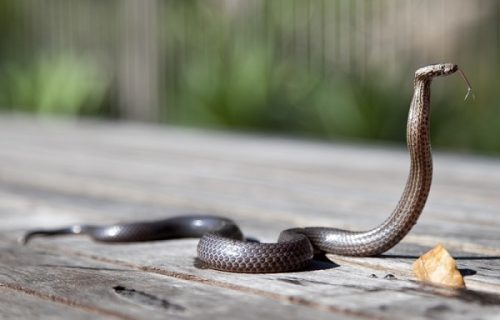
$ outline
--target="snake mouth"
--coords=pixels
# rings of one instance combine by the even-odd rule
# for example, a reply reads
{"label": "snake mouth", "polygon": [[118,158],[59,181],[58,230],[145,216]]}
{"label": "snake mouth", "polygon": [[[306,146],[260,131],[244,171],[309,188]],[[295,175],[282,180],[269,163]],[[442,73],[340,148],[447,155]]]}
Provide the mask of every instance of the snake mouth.
{"label": "snake mouth", "polygon": [[441,64],[434,64],[419,68],[415,73],[415,77],[420,79],[427,78],[431,78],[441,76],[449,75],[454,73],[458,70],[458,66],[456,64],[450,63],[443,63]]}

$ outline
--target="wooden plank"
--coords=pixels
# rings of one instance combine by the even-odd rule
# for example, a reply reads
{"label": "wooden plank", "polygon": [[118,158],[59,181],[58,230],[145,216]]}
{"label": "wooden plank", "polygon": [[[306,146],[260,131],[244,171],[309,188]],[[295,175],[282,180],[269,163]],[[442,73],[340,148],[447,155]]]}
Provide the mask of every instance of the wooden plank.
{"label": "wooden plank", "polygon": [[[380,192],[374,183],[364,184],[370,186],[370,190],[363,190],[362,183],[352,186],[352,181],[338,186],[332,184],[327,174],[304,179],[303,175],[291,173],[278,184],[268,179],[277,173],[274,167],[256,173],[263,180],[250,182],[246,179],[228,178],[224,180],[224,171],[219,175],[223,178],[215,178],[215,172],[209,177],[203,177],[196,173],[190,173],[188,168],[180,173],[181,179],[171,175],[162,175],[159,166],[149,171],[150,164],[144,165],[148,172],[127,171],[128,165],[125,159],[120,167],[122,174],[106,178],[106,172],[113,172],[112,168],[117,166],[116,162],[105,164],[96,171],[78,172],[89,168],[76,166],[72,172],[65,173],[63,168],[73,161],[66,155],[55,156],[57,160],[49,160],[52,155],[45,161],[52,163],[51,167],[42,167],[43,159],[30,157],[25,165],[20,158],[12,159],[16,167],[2,167],[2,177],[5,182],[33,185],[42,188],[52,188],[60,192],[118,199],[128,198],[134,201],[143,202],[182,208],[186,210],[204,210],[229,215],[259,215],[266,216],[271,212],[276,213],[274,217],[287,221],[294,221],[296,225],[332,225],[350,228],[365,228],[373,226],[378,221],[382,221],[392,209],[397,199],[398,193],[395,188],[384,190],[385,197],[380,197]],[[439,194],[440,199],[436,205],[431,196],[428,207],[415,231],[436,229],[432,233],[439,235],[444,233],[458,238],[463,237],[477,244],[495,243],[500,236],[498,230],[499,222],[492,217],[498,216],[498,209],[494,206],[498,200],[494,196],[485,197],[483,190],[461,190],[455,194],[447,193],[454,198],[446,202],[445,195]],[[183,171],[182,166],[166,163],[165,167],[174,167],[176,172]],[[251,171],[247,166],[236,169],[235,173]],[[456,194],[468,194],[459,203],[456,198]],[[98,163],[97,159],[88,159],[85,163]],[[467,197],[473,197],[473,204],[469,204]],[[361,191],[356,192],[354,187],[360,186]],[[207,168],[215,168],[207,162]],[[183,158],[179,163],[189,162]],[[492,169],[486,166],[485,171]],[[135,174],[136,178],[130,178]]]}
{"label": "wooden plank", "polygon": [[[339,222],[341,222],[340,226],[355,227],[355,225],[351,225],[348,223],[349,217],[353,217],[353,211],[356,210],[356,217],[365,212],[364,208],[368,207],[377,209],[377,206],[381,208],[381,203],[376,203],[374,207],[374,203],[370,202],[367,203],[366,200],[362,200],[362,198],[366,198],[367,195],[371,194],[364,192],[357,196],[353,199],[348,199],[348,203],[340,202],[335,199],[336,201],[326,202],[323,196],[319,199],[323,200],[320,204],[321,207],[317,206],[315,207],[307,206],[303,207],[303,203],[309,204],[318,202],[318,196],[314,197],[316,198],[308,199],[300,196],[297,202],[301,201],[300,202],[301,206],[297,207],[295,205],[290,208],[288,205],[286,209],[288,211],[297,211],[302,216],[305,211],[319,212],[324,211],[326,206],[334,208],[343,207],[347,207],[350,209],[347,211],[335,211],[335,217],[338,217]],[[148,186],[142,185],[135,180],[133,181],[127,181],[127,187],[122,194],[115,194],[115,198],[122,197],[124,194],[130,196],[137,198],[140,200],[144,198],[144,193],[148,194],[150,198],[154,198],[159,201],[168,201],[168,196],[164,195],[173,191],[172,189],[164,190],[159,190],[156,192],[157,196],[155,196],[155,190],[147,189]],[[197,197],[198,201],[203,203],[204,197],[203,193],[198,190],[196,196],[192,195],[191,193],[185,194],[187,190],[183,190],[182,181],[172,180],[170,176],[167,176],[168,179],[165,179],[171,183],[166,186],[175,186],[174,190],[179,188],[184,195],[177,195],[174,199],[173,203],[180,203],[182,207],[182,205],[186,203],[192,203],[193,197]],[[235,190],[236,193],[242,195],[247,200],[249,199],[247,190],[235,187],[243,181],[235,181],[239,183],[222,184],[220,189],[215,189],[213,193],[208,193],[205,197],[212,199],[216,199],[221,198],[221,194],[227,194],[227,191],[223,192],[223,190]],[[330,193],[334,194],[338,193],[340,188],[347,189],[347,192],[345,191],[338,196],[342,196],[342,202],[345,196],[352,197],[352,194],[356,194],[352,188],[344,181],[337,189],[333,189],[333,192],[330,190],[332,186],[330,185],[320,185],[317,190],[325,190],[324,193]],[[491,221],[490,217],[492,212],[491,208],[483,206],[479,207],[474,208],[474,215],[480,214],[486,211],[485,218],[479,219],[479,223],[484,227],[484,225],[491,226],[492,224],[495,225],[495,221]],[[94,183],[89,185],[85,185],[84,188],[88,190],[97,190],[97,192],[102,193],[103,185],[102,181],[97,181]],[[461,222],[465,222],[470,223],[470,219],[464,215],[469,211],[467,211],[468,207],[466,207],[459,212],[458,213],[461,215]],[[177,170],[179,170],[179,163],[181,164],[186,162],[186,159],[179,159],[178,164],[172,163],[173,164],[166,163],[163,167],[173,167]],[[239,209],[238,206],[242,206],[241,203],[241,197],[232,201],[231,206],[237,208],[232,208],[234,212]],[[285,201],[290,200],[291,196],[286,194],[283,196],[271,194],[273,195],[268,198],[277,199],[283,199]],[[297,195],[310,193],[307,189],[298,189],[297,191],[293,191],[293,197],[297,199]],[[362,223],[359,227],[369,226],[372,222],[368,219],[364,219],[356,224]],[[456,210],[457,205],[453,206],[453,207],[447,203],[443,205],[444,209],[439,208],[438,214],[443,211],[446,212],[445,210],[450,207],[455,208],[454,211],[458,211]],[[145,190],[141,195],[135,192],[136,190],[131,191],[130,185],[138,186],[138,189]],[[324,222],[335,225],[337,223],[331,223],[336,221],[331,218],[325,216],[325,219],[321,219],[324,225]],[[488,166],[482,171],[484,171],[481,177],[485,176],[485,172],[489,172],[488,176],[492,176],[491,173],[495,171],[491,170],[492,166]],[[289,181],[291,180],[303,182],[303,178],[299,177],[290,177],[287,181],[283,182],[290,185]],[[218,209],[224,209],[223,207],[228,201],[227,197],[220,200],[225,203],[212,210],[216,211],[221,211]],[[315,181],[308,180],[303,183],[298,183],[298,185],[303,185],[318,184],[318,179]],[[458,212],[453,212],[441,218],[441,220],[449,220],[451,216]],[[393,204],[386,203],[388,204],[382,204],[384,209],[388,211],[390,210]],[[117,184],[123,184],[125,178],[127,177],[122,176],[118,178]],[[236,172],[248,172],[248,166],[237,170],[233,170]],[[100,174],[109,170],[110,166],[109,165],[96,173]],[[250,212],[251,211],[255,212],[254,208],[246,208],[240,209],[240,211]],[[489,200],[495,202],[490,205],[492,206],[495,205],[498,200],[494,197],[489,197],[488,201]],[[67,154],[59,157],[56,156],[52,158],[61,159],[62,162],[67,158]],[[263,189],[262,194],[269,194],[269,190],[266,189],[259,185],[259,189]],[[112,185],[111,190],[104,188],[104,191],[120,191],[122,190],[115,190],[118,188]],[[269,170],[266,172],[259,172],[258,175],[267,177],[266,173],[269,174]],[[379,194],[377,192],[369,198],[374,199],[379,198]],[[366,185],[371,186],[371,188],[377,188],[374,183],[370,184],[364,183]],[[283,206],[282,202],[274,205],[272,209],[276,210],[275,206]],[[431,215],[429,214],[424,216],[421,221],[424,223],[426,222],[426,217]],[[60,170],[61,166],[61,163],[56,163],[56,169]],[[395,195],[391,196],[397,199],[397,192],[388,192]],[[123,162],[121,167],[128,168],[128,164]],[[431,199],[428,207],[431,207],[428,211],[432,210],[432,198]],[[370,212],[370,215],[375,216],[379,213],[377,211],[373,213]],[[67,183],[65,184],[61,184],[63,189],[68,187]],[[358,203],[359,201],[358,207],[352,207],[354,202]],[[212,168],[213,164],[209,162],[206,166]],[[459,230],[458,235],[462,235],[464,232],[463,230]],[[481,190],[478,192],[476,192],[476,195],[485,193]],[[90,159],[91,160],[86,162],[94,163],[96,159]],[[269,210],[270,205],[266,204],[266,210]],[[62,136],[67,137],[72,135],[62,134]],[[73,176],[67,177],[73,181],[74,181]],[[294,218],[289,216],[285,216],[285,219]],[[180,134],[181,137],[183,133],[175,135],[177,139]],[[27,168],[21,168],[21,169],[25,173]],[[330,179],[333,181],[339,180],[337,179],[339,178],[335,176],[336,179]],[[355,187],[362,186],[362,183],[354,186]],[[297,221],[299,225],[304,224],[300,221]],[[189,145],[193,145],[194,140],[193,139]],[[29,167],[34,167],[34,164],[29,164]],[[474,229],[470,234],[476,234]],[[155,185],[156,187],[159,181],[155,181]],[[493,190],[496,188],[489,188],[489,191]],[[150,159],[155,159],[154,154]],[[433,212],[431,217],[434,217],[435,212]],[[200,177],[195,175],[195,178],[199,179]],[[340,170],[334,170],[334,172],[342,171]],[[459,192],[453,194],[464,194]],[[467,192],[468,196],[470,197],[470,192]],[[148,161],[148,166],[149,166],[151,161]],[[341,167],[344,172],[345,167]],[[355,180],[356,175],[352,175]],[[214,189],[212,184],[210,189]],[[425,225],[426,230],[429,226]],[[223,175],[223,173],[219,172],[217,173]],[[213,176],[208,179],[214,179]],[[291,190],[285,190],[289,193]],[[153,170],[157,171],[158,167]],[[485,200],[483,199],[474,199],[477,200]],[[94,126],[90,126],[89,130]],[[330,212],[326,212],[326,214],[330,214]],[[365,225],[363,225],[363,221],[365,221]],[[418,225],[416,230],[418,233]],[[37,168],[40,169],[47,169],[45,168]],[[152,175],[152,172],[147,174]],[[463,200],[461,204],[463,207]],[[207,205],[203,204],[201,207]],[[127,131],[133,131],[132,129]],[[188,133],[188,139],[190,136]],[[299,145],[298,147],[304,147]],[[51,150],[52,153],[55,150]],[[350,158],[348,154],[347,158]],[[271,168],[274,170],[277,168]],[[466,169],[461,171],[467,171]],[[401,177],[405,177],[402,174]],[[150,196],[152,192],[153,196]],[[178,199],[182,197],[184,199]],[[283,214],[284,212],[278,212]],[[309,217],[305,219],[309,220]],[[379,219],[384,217],[378,217]],[[383,213],[382,209],[380,212]],[[320,158],[319,156],[315,158]],[[130,172],[129,170],[125,172]],[[90,174],[89,172],[85,174]],[[365,180],[361,182],[366,182]],[[328,186],[330,188],[325,188]],[[60,135],[56,135],[59,137]],[[192,156],[191,154],[188,156]],[[66,163],[69,161],[65,161]],[[94,171],[94,175],[96,174]],[[484,210],[489,209],[491,210]],[[39,159],[36,160],[39,161]],[[474,173],[477,174],[477,172]],[[259,204],[261,206],[263,205]],[[284,210],[280,208],[283,211]],[[431,223],[434,224],[434,222]],[[492,233],[495,234],[495,232]]]}
{"label": "wooden plank", "polygon": [[[0,262],[0,288],[3,293],[11,292],[15,295],[26,294],[30,299],[37,298],[43,300],[47,306],[34,305],[41,310],[38,316],[32,308],[25,310],[17,308],[8,312],[17,315],[24,319],[35,319],[44,313],[50,314],[56,308],[65,319],[74,313],[89,313],[107,318],[132,319],[199,318],[233,319],[237,317],[242,319],[269,318],[276,314],[292,319],[303,319],[307,318],[330,319],[334,315],[343,319],[359,318],[357,314],[341,310],[325,310],[311,306],[290,303],[243,291],[233,290],[229,291],[203,282],[164,276],[158,273],[145,272],[125,265],[118,265],[75,256],[65,256],[58,253],[24,247],[14,246],[3,243],[0,247],[2,254]],[[71,309],[67,312],[60,307],[61,305]]]}
{"label": "wooden plank", "polygon": [[[369,227],[373,224],[372,219],[362,219],[354,224],[350,224],[348,220],[355,216],[351,213],[356,212],[356,217],[363,218],[363,213],[367,213],[364,217],[373,216],[379,219],[383,219],[382,214],[389,211],[393,204],[388,201],[374,203],[366,200],[366,198],[373,199],[377,199],[378,193],[364,192],[353,197],[354,192],[354,188],[345,183],[337,188],[331,188],[331,185],[324,184],[324,181],[312,180],[308,180],[304,181],[303,177],[291,176],[281,183],[290,185],[289,181],[300,181],[299,185],[316,185],[317,187],[312,198],[298,196],[304,194],[311,194],[311,191],[306,188],[291,190],[287,189],[279,194],[276,194],[276,186],[270,189],[265,186],[259,185],[260,193],[256,195],[258,201],[257,206],[265,208],[264,215],[267,215],[270,210],[277,211],[281,217],[286,220],[295,220],[297,225],[303,225],[309,222],[313,224],[321,224],[336,225],[353,228]],[[193,182],[189,181],[174,179],[170,176],[166,176],[168,183],[163,185],[163,189],[159,187],[162,181],[154,181],[154,189],[147,186],[153,183],[150,181],[141,184],[140,180],[127,180],[129,175],[123,176],[124,175],[108,179],[113,183],[107,186],[101,181],[102,177],[90,182],[84,180],[75,192],[80,193],[83,186],[84,192],[91,190],[96,191],[101,194],[106,194],[110,193],[114,198],[121,198],[125,195],[140,200],[148,201],[152,200],[182,207],[186,207],[195,197],[200,204],[193,209],[209,207],[211,211],[226,213],[228,204],[231,206],[230,214],[236,211],[241,211],[245,214],[258,212],[260,210],[255,210],[255,206],[248,206],[249,200],[252,200],[252,193],[249,194],[248,188],[237,188],[246,181],[242,180],[213,184],[213,183],[202,189],[198,187],[196,191],[187,191],[185,185],[192,188]],[[498,200],[491,196],[487,199],[492,203],[488,206],[484,206],[485,200],[481,202],[484,205],[471,207],[474,211],[474,215],[479,217],[472,219],[465,215],[470,207],[462,202],[459,206],[446,203],[433,210],[432,199],[431,197],[428,211],[436,211],[423,216],[420,224],[414,232],[418,232],[420,226],[428,230],[430,226],[436,225],[435,220],[435,213],[441,221],[449,221],[451,217],[455,215],[458,207],[463,207],[458,210],[459,219],[456,219],[460,227],[473,225],[481,229],[480,233],[475,230],[465,230],[457,228],[449,228],[455,230],[455,235],[461,237],[465,234],[469,234],[468,239],[477,234],[484,234],[484,229],[493,229],[490,233],[489,239],[496,240],[497,222],[488,218],[497,212],[493,207]],[[40,183],[33,177],[36,177],[36,172],[30,172],[29,169],[33,168],[38,171],[47,171],[47,168],[36,167],[36,163],[28,163],[26,167],[19,168],[21,180],[24,176],[29,179],[29,183]],[[62,176],[62,181],[58,179],[56,185],[60,188],[67,190],[70,182],[62,183],[68,180],[75,182],[74,175]],[[84,172],[83,174],[87,176],[92,175],[99,175],[110,170],[110,164],[96,172]],[[331,212],[325,212],[325,207],[340,208],[347,207],[347,210],[335,210],[335,214],[334,218],[330,218]],[[50,172],[45,175],[51,178],[41,181],[44,183],[54,180],[55,172]],[[272,203],[267,202],[263,203],[261,199],[264,194],[271,195],[269,198],[273,199]],[[316,216],[311,219],[309,217],[305,218],[303,214],[305,211],[314,212]],[[226,190],[232,190],[237,196],[228,199]],[[67,163],[67,155],[62,155],[56,158]],[[55,170],[61,170],[63,164],[55,162]],[[166,167],[174,167],[179,171],[179,165],[171,164],[166,163]],[[141,172],[138,176],[143,179],[154,174],[149,172],[146,177]],[[265,176],[271,171],[267,169],[267,172],[259,172],[258,176]],[[247,172],[248,166],[234,171],[241,172]],[[292,205],[285,203],[291,198],[295,199],[296,203],[292,203]],[[335,195],[332,200],[327,199],[333,197],[326,197],[326,193]],[[167,196],[165,195],[175,193],[175,190],[180,190],[179,194]],[[390,197],[397,198],[397,192],[388,192],[395,195]],[[214,177],[204,177],[205,180],[214,180]],[[443,234],[442,230],[438,229],[435,234]],[[473,196],[485,193],[480,190],[480,192],[476,192]],[[96,159],[91,159],[86,163],[94,163]],[[5,168],[3,176],[9,178],[5,173],[9,170]],[[191,179],[200,179],[201,177],[194,175]],[[13,159],[16,164],[20,163],[19,159]],[[126,162],[122,167],[125,168],[129,166]],[[444,216],[439,216],[440,212],[445,212]],[[41,159],[37,158],[35,162],[39,163]],[[184,163],[186,159],[182,159],[179,163]],[[19,175],[17,175],[12,179],[19,179]],[[477,202],[485,199],[473,199]],[[275,199],[282,200],[275,204]],[[454,212],[448,213],[450,207]],[[211,163],[207,163],[207,167],[211,167]],[[374,184],[370,184],[371,188],[375,188]],[[338,191],[342,188],[348,191]],[[481,243],[481,238],[475,240]],[[470,191],[466,194],[470,197]],[[320,192],[325,194],[316,195]],[[278,191],[283,189],[282,185]],[[415,239],[415,237],[411,237],[408,239]],[[490,171],[488,167],[484,169]],[[22,180],[22,184],[27,181]],[[318,181],[323,183],[318,185]],[[374,213],[370,212],[372,210],[376,211]],[[249,187],[255,187],[254,184]],[[365,210],[368,207],[370,211]],[[426,224],[427,220],[431,222]],[[478,226],[473,223],[477,222]],[[296,213],[293,215],[288,213]],[[379,211],[378,208],[383,209]]]}
{"label": "wooden plank", "polygon": [[[168,278],[181,279],[197,284],[205,284],[215,288],[263,297],[296,305],[310,307],[364,317],[379,318],[389,313],[396,318],[423,318],[439,306],[442,310],[433,317],[441,319],[454,318],[467,319],[476,314],[480,314],[485,317],[496,315],[500,310],[500,295],[470,290],[465,293],[424,286],[412,281],[408,259],[384,259],[377,265],[371,258],[361,261],[350,258],[332,258],[334,264],[317,263],[310,271],[281,274],[251,275],[233,274],[197,268],[193,262],[197,240],[181,240],[143,244],[119,245],[105,245],[92,243],[79,239],[64,239],[62,240],[41,240],[31,246],[55,255],[61,254],[68,257],[84,258],[115,265],[115,268],[129,267],[150,274],[157,274]],[[493,285],[497,294],[500,292],[498,285]],[[126,278],[136,278],[135,274]]]}
{"label": "wooden plank", "polygon": [[[57,303],[47,302],[48,299],[41,298],[34,296],[33,292],[24,293],[17,290],[13,290],[0,285],[0,311],[1,318],[6,320],[31,319],[59,319],[63,315],[69,319],[96,319],[96,314],[94,313]],[[99,314],[100,319],[116,319],[115,317]]]}
{"label": "wooden plank", "polygon": [[[322,181],[324,185],[319,187],[340,187],[345,191],[360,187],[370,188],[382,187],[369,182],[373,179],[387,179],[388,191],[396,200],[401,187],[407,172],[407,156],[403,150],[375,150],[369,147],[356,148],[344,146],[302,143],[285,140],[251,139],[245,136],[239,141],[224,135],[199,135],[200,139],[192,132],[176,131],[168,130],[154,139],[155,130],[146,131],[149,135],[142,134],[143,143],[137,140],[140,125],[135,131],[130,129],[105,132],[98,125],[92,135],[94,126],[90,125],[83,130],[72,133],[69,128],[42,127],[44,133],[30,132],[29,128],[20,127],[22,134],[9,135],[9,131],[3,133],[2,148],[6,153],[1,156],[16,155],[16,147],[25,157],[36,153],[42,170],[44,162],[64,172],[66,167],[83,174],[102,174],[108,172],[121,179],[134,177],[139,178],[146,174],[160,173],[160,179],[171,178],[173,174],[185,175],[187,171],[198,178],[226,180],[233,176],[233,181],[240,182],[239,178],[248,183],[245,179],[260,177],[271,170],[278,170],[266,182],[278,182],[296,177],[289,175],[297,173],[303,182],[315,182]],[[483,159],[466,159],[470,165],[444,156],[440,170],[436,172],[436,177],[452,179],[446,189],[453,186],[464,188],[452,190],[451,194],[461,190],[470,191],[477,187],[485,185],[484,190],[489,195],[493,194],[500,177],[498,161],[487,161]],[[329,189],[317,188],[328,193]],[[371,161],[364,161],[368,155]],[[354,180],[354,185],[346,182]],[[439,188],[439,183],[435,183],[435,188]],[[457,178],[456,172],[462,173]],[[441,161],[438,155],[436,162]],[[12,158],[13,161],[22,159]],[[473,196],[480,196],[479,192]]]}
{"label": "wooden plank", "polygon": [[[243,299],[263,299],[273,304],[318,312],[320,318],[326,315],[368,318],[424,318],[429,317],[466,319],[479,314],[483,318],[494,318],[499,310],[500,270],[500,214],[496,192],[500,184],[500,160],[438,154],[436,158],[436,176],[429,202],[419,224],[403,242],[382,258],[353,258],[328,255],[330,261],[316,262],[310,271],[276,275],[238,275],[197,268],[194,263],[196,240],[179,240],[156,243],[108,246],[94,243],[82,238],[39,239],[27,248],[18,247],[14,241],[25,229],[41,226],[47,227],[78,222],[107,223],[124,220],[153,219],[193,212],[225,215],[236,219],[246,233],[265,241],[274,241],[280,231],[289,227],[311,225],[328,225],[354,229],[372,227],[386,217],[398,199],[407,171],[407,155],[403,149],[339,145],[281,139],[199,132],[182,129],[160,129],[141,125],[125,124],[110,127],[99,123],[35,122],[27,118],[0,118],[0,216],[2,220],[0,242],[9,247],[14,257],[22,257],[26,249],[33,251],[26,256],[31,257],[42,252],[67,263],[75,260],[84,265],[105,265],[109,268],[132,270],[136,279],[158,279],[183,282],[184,292],[204,285],[223,297],[225,303],[233,304],[232,294],[241,295]],[[421,253],[442,241],[452,252],[466,275],[467,291],[452,291],[419,285],[411,275],[411,264]],[[103,308],[106,301],[83,300],[94,307]],[[143,317],[142,312],[131,310],[125,316]],[[50,290],[58,284],[47,278],[44,283]],[[79,292],[66,288],[68,297],[79,297]],[[25,288],[36,291],[41,289],[26,282]],[[24,264],[15,258],[9,268]],[[102,288],[97,288],[93,295],[100,296]],[[44,266],[32,265],[38,271]],[[304,313],[301,318],[314,317]],[[0,265],[5,262],[2,253]],[[5,274],[16,273],[10,269]]]}
{"label": "wooden plank", "polygon": [[[384,259],[348,258],[338,257],[332,258],[340,267],[316,272],[288,274],[277,278],[273,274],[257,278],[253,276],[228,274],[206,270],[200,271],[193,266],[196,240],[188,240],[136,245],[110,246],[95,244],[82,239],[46,239],[32,244],[36,247],[42,245],[43,250],[52,250],[53,254],[61,254],[105,261],[114,263],[120,266],[132,264],[138,269],[177,278],[194,279],[191,281],[209,282],[216,286],[243,291],[259,290],[258,294],[273,295],[277,292],[286,292],[302,303],[310,304],[310,296],[315,301],[336,301],[332,307],[337,308],[353,304],[351,299],[356,296],[359,310],[370,310],[366,303],[377,304],[376,300],[364,291],[376,293],[383,292],[383,301],[377,302],[387,307],[386,301],[399,300],[402,291],[409,295],[408,299],[416,300],[418,308],[440,301],[441,292],[420,292],[421,288],[411,281],[410,264],[418,256],[414,253],[422,249],[407,246],[391,253],[400,256],[410,256],[402,258]],[[480,290],[485,289],[478,285],[481,280],[482,273],[477,266],[490,267],[477,260],[478,265],[471,268],[479,271],[477,275],[465,278],[468,286]],[[252,218],[247,221],[242,221],[243,226],[252,233],[271,234],[270,230],[262,232],[263,225]],[[389,273],[394,274],[398,279],[397,285],[390,286],[395,282],[383,278]],[[500,292],[497,285],[488,278],[489,291]],[[463,306],[459,309],[469,315],[476,311],[469,306]],[[482,297],[480,293],[471,304],[480,303]],[[276,228],[274,237],[283,226],[266,227],[273,230]],[[427,295],[427,301],[421,301],[415,295]],[[271,292],[262,292],[261,288],[272,288]],[[369,277],[375,273],[379,278],[375,280]],[[76,209],[79,205],[78,201],[72,201]],[[449,306],[449,301],[445,298],[443,304]],[[332,293],[323,297],[324,290]],[[498,269],[498,260],[492,260]],[[391,292],[399,298],[391,297]],[[421,314],[423,309],[413,314]],[[474,277],[480,280],[468,280]],[[71,211],[67,206],[64,210]],[[447,312],[443,317],[450,316]],[[62,213],[55,211],[55,215]],[[374,282],[368,286],[367,282]],[[397,306],[390,306],[391,310]],[[358,284],[365,283],[364,287]],[[151,257],[157,260],[151,261]],[[293,299],[280,297],[282,299]]]}

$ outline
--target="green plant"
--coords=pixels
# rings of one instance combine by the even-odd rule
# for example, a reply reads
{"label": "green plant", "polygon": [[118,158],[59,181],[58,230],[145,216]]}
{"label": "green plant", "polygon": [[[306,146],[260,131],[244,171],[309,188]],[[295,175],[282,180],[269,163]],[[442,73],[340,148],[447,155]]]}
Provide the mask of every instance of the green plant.
{"label": "green plant", "polygon": [[10,64],[4,67],[4,71],[0,78],[0,105],[5,108],[10,108],[41,113],[59,113],[69,115],[76,115],[82,113],[96,113],[101,105],[109,85],[109,78],[92,62],[69,55],[60,55],[56,57],[42,57],[26,65],[16,64]]}

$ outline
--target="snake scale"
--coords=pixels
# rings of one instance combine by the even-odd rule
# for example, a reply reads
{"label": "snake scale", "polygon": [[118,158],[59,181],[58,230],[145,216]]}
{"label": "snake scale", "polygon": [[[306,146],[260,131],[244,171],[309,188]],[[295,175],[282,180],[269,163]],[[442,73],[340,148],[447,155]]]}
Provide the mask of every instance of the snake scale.
{"label": "snake scale", "polygon": [[330,253],[353,256],[373,256],[381,254],[396,245],[410,230],[417,221],[424,207],[430,190],[432,178],[432,162],[429,125],[430,117],[430,89],[432,78],[453,74],[458,70],[471,90],[468,81],[457,65],[448,63],[425,66],[418,69],[415,74],[413,98],[411,102],[407,124],[407,146],[410,156],[410,171],[401,197],[394,211],[382,224],[368,231],[353,231],[324,227],[312,227],[289,229],[281,232],[277,243],[262,243],[245,241],[242,233],[234,222],[223,217],[201,215],[181,216],[158,221],[127,223],[102,226],[76,225],[65,228],[50,230],[34,230],[26,233],[23,239],[25,244],[34,236],[48,236],[64,234],[85,234],[100,242],[124,242],[149,241],[191,237],[201,237],[197,248],[198,258],[202,263],[211,268],[225,271],[255,273],[282,272],[304,269],[313,257],[314,250]]}

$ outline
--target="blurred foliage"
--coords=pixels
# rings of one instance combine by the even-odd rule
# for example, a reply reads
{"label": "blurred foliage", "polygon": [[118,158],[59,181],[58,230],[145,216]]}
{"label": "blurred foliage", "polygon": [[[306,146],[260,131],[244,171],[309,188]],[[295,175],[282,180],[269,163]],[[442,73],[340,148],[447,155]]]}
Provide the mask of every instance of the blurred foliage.
{"label": "blurred foliage", "polygon": [[[167,118],[170,122],[200,126],[287,133],[331,139],[363,139],[404,142],[407,114],[413,90],[413,72],[418,65],[409,57],[402,56],[396,63],[400,66],[398,75],[388,77],[383,66],[371,68],[361,75],[355,72],[347,72],[335,65],[322,65],[320,59],[306,57],[289,52],[279,52],[279,44],[272,36],[278,34],[280,39],[292,38],[301,31],[293,23],[293,11],[304,10],[309,1],[295,2],[299,7],[284,6],[274,7],[275,2],[267,2],[263,15],[256,24],[261,24],[261,29],[246,27],[248,21],[231,22],[232,17],[215,12],[214,7],[202,2],[191,1],[189,5],[169,6],[167,29],[174,36],[170,46],[175,48],[182,42],[182,52],[178,53],[182,66],[178,79],[167,90],[173,97],[167,109]],[[464,40],[456,51],[460,53],[460,62],[472,81],[476,98],[463,102],[467,87],[457,75],[446,81],[437,78],[433,85],[432,139],[435,146],[446,149],[500,154],[500,110],[500,79],[497,75],[500,70],[499,43],[481,47],[480,53],[474,49],[473,43],[498,29],[498,18],[493,14],[478,21],[470,33],[463,34]],[[190,19],[182,19],[188,11]]]}
{"label": "blurred foliage", "polygon": [[[256,46],[236,46],[237,48],[229,54],[222,57],[215,54],[198,59],[188,65],[181,79],[182,83],[177,99],[175,121],[219,127],[249,129],[260,129],[268,131],[328,133],[331,124],[324,123],[323,119],[329,119],[335,123],[338,131],[348,135],[357,135],[363,128],[355,128],[346,124],[359,122],[359,113],[354,110],[350,111],[340,106],[353,106],[352,90],[334,77],[327,82],[316,72],[305,69],[299,64],[287,61],[278,62],[273,60],[272,53]],[[331,104],[339,105],[333,118],[329,113]]]}
{"label": "blurred foliage", "polygon": [[[162,72],[167,80],[162,82],[162,122],[195,126],[284,133],[330,139],[366,139],[403,142],[405,138],[406,118],[412,93],[412,75],[417,65],[414,57],[398,57],[399,68],[396,76],[387,76],[383,66],[373,66],[361,72],[350,72],[324,57],[313,55],[309,51],[320,52],[321,41],[309,42],[307,21],[296,21],[294,11],[309,10],[309,1],[293,1],[293,8],[278,1],[264,1],[260,15],[228,14],[212,1],[170,1],[162,7],[159,39],[166,63]],[[20,16],[15,1],[2,1],[0,7],[0,108],[46,113],[80,114],[110,117],[110,110],[119,110],[118,102],[108,100],[113,78],[101,68],[102,60],[83,58],[79,55],[63,51],[48,55],[44,53],[43,46],[30,53],[18,46],[10,46],[16,38],[16,25],[28,16]],[[433,103],[432,128],[433,144],[442,148],[500,154],[500,110],[499,106],[500,68],[499,57],[500,41],[486,45],[482,38],[500,32],[498,13],[477,19],[477,26],[461,36],[463,40],[456,49],[459,59],[473,84],[476,100],[463,102],[466,89],[459,77],[445,81],[437,80],[433,85]],[[300,44],[292,43],[302,36],[305,40]]]}
{"label": "blurred foliage", "polygon": [[103,102],[108,84],[107,76],[98,70],[95,64],[66,55],[53,58],[46,58],[42,57],[26,65],[9,65],[4,67],[2,76],[0,80],[0,85],[3,90],[0,91],[0,105],[7,106],[24,111],[30,111],[38,113],[56,113],[68,115],[83,114],[95,114]]}
{"label": "blurred foliage", "polygon": [[[259,21],[263,27],[253,29],[246,26],[253,21],[231,21],[234,17],[219,14],[214,7],[198,1],[191,1],[189,5],[183,4],[169,8],[166,30],[173,35],[170,47],[177,48],[182,45],[182,68],[174,90],[165,90],[174,96],[166,111],[168,121],[199,126],[288,133],[324,138],[341,137],[372,139],[392,139],[399,140],[402,132],[404,138],[405,122],[400,120],[406,116],[407,108],[393,108],[396,100],[387,101],[391,87],[382,88],[376,78],[373,82],[361,81],[352,74],[333,68],[326,70],[318,60],[305,61],[303,56],[277,52],[277,44],[272,41],[272,34],[280,34],[283,39],[295,32],[290,24],[293,18],[291,7],[275,7],[272,2],[265,3],[264,12]],[[303,0],[295,10],[303,10],[308,3]],[[411,82],[404,98],[408,106]],[[182,17],[189,11],[188,27]],[[285,18],[277,19],[275,15],[279,12]],[[203,34],[198,33],[203,25]],[[243,17],[250,20],[254,17]]]}

